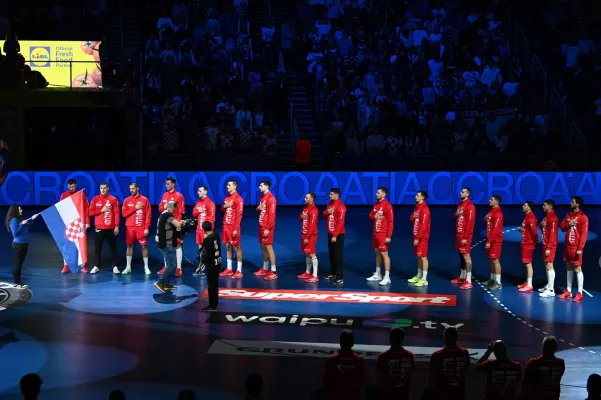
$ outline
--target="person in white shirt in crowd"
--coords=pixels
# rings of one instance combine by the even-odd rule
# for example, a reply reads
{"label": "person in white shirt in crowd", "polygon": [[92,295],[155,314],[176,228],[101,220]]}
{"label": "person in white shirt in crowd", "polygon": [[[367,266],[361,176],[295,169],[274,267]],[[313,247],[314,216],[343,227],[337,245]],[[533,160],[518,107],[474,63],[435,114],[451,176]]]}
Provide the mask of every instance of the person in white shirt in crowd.
{"label": "person in white shirt in crowd", "polygon": [[481,76],[481,82],[490,88],[492,81],[497,81],[498,83],[502,83],[502,76],[499,68],[496,64],[494,60],[490,59],[488,63],[484,69]]}

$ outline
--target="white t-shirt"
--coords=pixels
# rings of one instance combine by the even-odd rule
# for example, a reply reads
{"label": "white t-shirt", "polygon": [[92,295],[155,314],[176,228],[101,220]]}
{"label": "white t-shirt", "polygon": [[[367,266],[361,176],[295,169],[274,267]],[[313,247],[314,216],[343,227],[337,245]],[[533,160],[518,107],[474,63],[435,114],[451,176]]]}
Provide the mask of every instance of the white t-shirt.
{"label": "white t-shirt", "polygon": [[431,72],[431,74],[430,78],[433,80],[436,78],[440,77],[442,71],[444,67],[443,63],[442,61],[438,61],[438,62],[433,59],[428,60],[428,65]]}

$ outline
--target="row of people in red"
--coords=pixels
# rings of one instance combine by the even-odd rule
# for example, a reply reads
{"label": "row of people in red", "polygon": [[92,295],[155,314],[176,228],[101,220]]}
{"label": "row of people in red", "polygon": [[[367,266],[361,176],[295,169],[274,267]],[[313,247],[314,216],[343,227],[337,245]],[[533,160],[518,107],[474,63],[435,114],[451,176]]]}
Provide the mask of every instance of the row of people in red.
{"label": "row of people in red", "polygon": [[[554,263],[558,241],[558,230],[565,232],[565,242],[563,256],[567,272],[567,288],[558,298],[563,299],[572,298],[573,279],[576,274],[578,290],[573,298],[573,302],[581,302],[583,298],[583,290],[582,255],[588,235],[588,217],[581,209],[584,203],[581,197],[575,196],[571,199],[570,210],[559,225],[554,209],[556,203],[550,199],[543,202],[545,216],[539,225],[533,211],[535,207],[534,202],[526,201],[522,207],[525,216],[518,230],[521,234],[521,262],[526,266],[526,281],[517,287],[520,292],[533,292],[533,268],[532,263],[534,251],[538,244],[538,226],[540,226],[542,239],[542,257],[547,275],[547,284],[539,290],[541,297],[554,297],[555,276]],[[456,225],[456,246],[461,262],[461,275],[450,282],[460,284],[463,290],[472,289],[472,267],[471,252],[475,217],[475,207],[469,198],[472,191],[468,188],[463,188],[460,195],[461,200],[455,213]],[[489,202],[490,210],[484,218],[486,225],[486,252],[489,259],[490,277],[486,284],[490,290],[502,289],[500,259],[504,236],[503,224],[504,220],[500,205],[502,198],[498,195],[493,195]]]}
{"label": "row of people in red", "polygon": [[[487,374],[484,399],[512,399],[516,397],[520,381],[522,396],[540,399],[559,399],[561,391],[560,383],[565,370],[565,361],[555,356],[558,346],[558,340],[550,336],[543,339],[542,354],[528,361],[522,377],[522,369],[519,363],[509,359],[507,346],[500,340],[491,342],[487,350],[477,362],[477,369]],[[433,398],[455,400],[466,399],[466,378],[471,366],[470,350],[458,346],[458,330],[454,327],[447,327],[444,333],[445,346],[431,355],[427,389]],[[362,388],[365,382],[365,361],[363,357],[352,350],[354,343],[354,334],[346,329],[340,335],[340,351],[327,359],[323,381],[323,387],[331,400],[350,400],[362,398]],[[376,383],[380,400],[410,399],[415,361],[414,353],[403,347],[404,333],[403,328],[392,328],[389,337],[391,348],[379,355],[376,364]],[[488,360],[493,352],[496,360]]]}

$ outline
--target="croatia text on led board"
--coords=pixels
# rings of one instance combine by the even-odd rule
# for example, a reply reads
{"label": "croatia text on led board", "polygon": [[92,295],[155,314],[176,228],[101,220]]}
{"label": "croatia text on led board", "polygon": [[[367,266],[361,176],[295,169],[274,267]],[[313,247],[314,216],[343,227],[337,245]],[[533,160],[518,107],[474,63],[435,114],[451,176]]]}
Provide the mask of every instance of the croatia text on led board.
{"label": "croatia text on led board", "polygon": [[129,183],[138,182],[142,193],[149,197],[152,203],[156,205],[165,189],[165,178],[173,177],[177,178],[177,188],[185,197],[187,204],[194,204],[198,187],[203,184],[209,188],[209,196],[220,204],[226,194],[226,184],[230,179],[239,182],[238,190],[247,205],[256,205],[260,196],[259,185],[262,180],[270,180],[279,205],[301,205],[308,190],[316,193],[318,205],[327,203],[330,189],[337,187],[341,189],[341,198],[348,206],[373,205],[377,188],[384,185],[389,191],[388,199],[394,204],[414,204],[415,193],[419,190],[426,190],[429,194],[428,202],[432,205],[449,205],[458,203],[458,194],[463,186],[472,188],[472,199],[475,204],[487,204],[491,194],[501,194],[504,205],[521,205],[527,199],[539,204],[546,199],[551,199],[560,204],[567,204],[574,195],[582,196],[586,204],[601,204],[601,172],[341,172],[271,172],[225,171],[220,172],[168,171],[143,172],[71,171],[49,172],[16,171],[10,173],[1,189],[1,205],[17,204],[43,206],[53,204],[59,200],[60,193],[66,190],[68,179],[76,179],[79,189],[85,189],[88,197],[98,194],[100,182],[106,181],[110,186],[110,192],[121,201],[129,195]]}

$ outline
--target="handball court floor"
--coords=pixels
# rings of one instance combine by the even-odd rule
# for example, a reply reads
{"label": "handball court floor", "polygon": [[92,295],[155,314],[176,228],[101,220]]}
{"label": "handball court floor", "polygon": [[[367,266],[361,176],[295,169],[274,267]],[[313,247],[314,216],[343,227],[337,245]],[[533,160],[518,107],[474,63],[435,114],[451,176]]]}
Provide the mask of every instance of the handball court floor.
{"label": "handball court floor", "polygon": [[[369,208],[350,208],[347,212],[344,285],[337,287],[324,280],[311,285],[295,277],[304,270],[304,257],[300,252],[298,208],[279,208],[274,242],[280,279],[268,282],[252,274],[261,263],[254,209],[246,209],[242,229],[245,277],[239,281],[220,277],[220,287],[253,291],[334,291],[385,296],[405,294],[406,298],[422,299],[424,294],[445,298],[442,304],[429,301],[403,304],[349,301],[297,301],[293,298],[260,300],[247,298],[227,299],[222,297],[218,314],[200,313],[207,281],[193,276],[190,262],[195,256],[194,236],[188,235],[184,247],[184,277],[173,279],[178,288],[172,295],[162,295],[152,286],[157,274],[144,276],[138,248],[133,262],[134,274],[127,276],[113,276],[107,258],[99,275],[61,274],[62,259],[42,221],[33,226],[29,251],[23,271],[32,295],[0,289],[0,351],[0,395],[7,400],[18,399],[18,379],[26,373],[37,372],[44,378],[41,399],[106,399],[112,389],[124,389],[129,399],[161,398],[175,399],[180,389],[193,388],[200,398],[237,399],[243,394],[246,374],[257,372],[264,376],[264,399],[308,399],[321,380],[324,358],[336,349],[340,329],[352,327],[356,338],[356,349],[367,357],[368,382],[373,381],[376,354],[386,349],[390,326],[403,326],[406,333],[405,345],[416,352],[418,362],[412,395],[417,399],[426,382],[428,356],[441,346],[444,326],[458,326],[461,345],[470,349],[474,363],[493,339],[502,339],[508,344],[512,358],[521,362],[538,355],[543,337],[551,333],[560,339],[560,356],[567,360],[567,370],[563,380],[562,399],[583,399],[588,375],[601,370],[601,286],[600,249],[597,230],[601,222],[601,209],[585,209],[589,216],[591,233],[584,253],[585,299],[579,304],[552,298],[540,298],[537,293],[518,293],[517,287],[524,275],[519,256],[519,233],[515,229],[524,217],[520,208],[504,207],[506,239],[502,255],[504,289],[491,294],[477,283],[472,291],[463,291],[449,282],[460,271],[454,246],[454,207],[432,208],[432,227],[429,251],[430,267],[428,288],[413,288],[406,280],[415,274],[416,262],[411,250],[409,216],[412,206],[395,208],[396,223],[391,250],[392,286],[384,287],[366,282],[374,269]],[[486,207],[478,207],[473,253],[475,279],[486,280],[489,272],[482,239]],[[0,281],[10,281],[12,256],[9,233],[2,231],[0,244]],[[324,222],[320,221],[318,247],[321,276],[329,269]],[[482,398],[484,377],[473,369],[468,378],[470,399]],[[540,287],[546,280],[539,247],[535,261],[535,287]],[[556,261],[556,291],[565,288],[565,269],[559,255]],[[151,243],[151,269],[158,270],[163,262]],[[123,230],[118,239],[122,261],[125,261]],[[560,207],[557,211],[561,219],[567,210]],[[26,217],[40,210],[25,209]]]}

